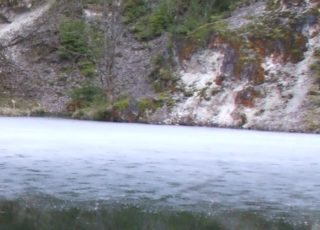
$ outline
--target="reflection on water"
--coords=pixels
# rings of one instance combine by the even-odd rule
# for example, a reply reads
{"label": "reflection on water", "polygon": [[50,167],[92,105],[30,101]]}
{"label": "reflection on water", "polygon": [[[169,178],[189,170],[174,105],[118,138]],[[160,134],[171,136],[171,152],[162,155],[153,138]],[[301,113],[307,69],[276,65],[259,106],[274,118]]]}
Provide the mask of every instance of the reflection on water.
{"label": "reflection on water", "polygon": [[112,229],[303,229],[318,230],[320,217],[320,136],[316,135],[273,133],[188,127],[175,127],[136,125],[33,118],[0,118],[0,229],[71,229]]}
{"label": "reflection on water", "polygon": [[75,229],[80,230],[101,229],[142,230],[157,229],[161,230],[174,229],[183,230],[187,229],[236,230],[242,229],[249,230],[255,230],[259,229],[264,230],[276,229],[283,230],[318,230],[320,226],[306,218],[302,221],[288,220],[286,215],[282,214],[274,217],[266,216],[262,213],[245,210],[239,211],[231,210],[222,212],[210,213],[206,213],[186,211],[179,211],[155,209],[153,210],[140,205],[113,204],[102,202],[97,202],[89,204],[79,204],[65,203],[61,201],[50,201],[50,198],[46,197],[46,201],[41,203],[41,207],[32,205],[39,200],[12,201],[0,202],[0,209],[2,210],[0,216],[0,225],[1,229],[16,229],[31,230],[35,229],[52,230]]}

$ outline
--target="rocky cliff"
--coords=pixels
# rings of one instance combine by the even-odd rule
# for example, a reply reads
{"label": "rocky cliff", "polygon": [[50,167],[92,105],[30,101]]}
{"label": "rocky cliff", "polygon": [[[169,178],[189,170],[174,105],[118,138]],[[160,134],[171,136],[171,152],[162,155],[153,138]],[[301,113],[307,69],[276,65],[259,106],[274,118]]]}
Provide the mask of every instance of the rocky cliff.
{"label": "rocky cliff", "polygon": [[178,1],[163,1],[121,0],[108,3],[101,1],[61,1],[55,0],[35,1],[1,1],[0,21],[0,113],[6,115],[32,115],[47,114],[71,116],[76,118],[121,121],[248,128],[253,129],[310,132],[320,132],[320,41],[319,10],[320,0],[270,1],[223,1],[204,1],[199,5],[193,5],[195,1],[187,1],[191,6],[178,5]]}

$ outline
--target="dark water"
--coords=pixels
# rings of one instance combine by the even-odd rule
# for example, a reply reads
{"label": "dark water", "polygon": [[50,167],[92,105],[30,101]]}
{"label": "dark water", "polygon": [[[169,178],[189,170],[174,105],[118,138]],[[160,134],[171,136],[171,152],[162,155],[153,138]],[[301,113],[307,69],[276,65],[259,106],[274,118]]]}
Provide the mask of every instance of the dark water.
{"label": "dark water", "polygon": [[244,229],[305,229],[320,230],[320,135],[313,135],[270,133],[203,128],[154,126],[75,121],[54,119],[24,118],[0,118],[0,229]]}
{"label": "dark water", "polygon": [[209,214],[189,211],[158,210],[154,210],[138,205],[129,205],[99,202],[85,205],[83,204],[72,204],[61,202],[48,202],[48,196],[45,201],[40,201],[41,207],[37,205],[30,205],[30,202],[36,202],[36,200],[28,200],[10,201],[2,202],[0,206],[3,211],[1,218],[1,229],[86,229],[182,229],[214,229],[218,230],[229,229],[284,229],[318,229],[319,225],[313,224],[307,217],[303,222],[288,220],[286,214],[272,217],[257,212],[245,210],[218,212],[213,214]]}

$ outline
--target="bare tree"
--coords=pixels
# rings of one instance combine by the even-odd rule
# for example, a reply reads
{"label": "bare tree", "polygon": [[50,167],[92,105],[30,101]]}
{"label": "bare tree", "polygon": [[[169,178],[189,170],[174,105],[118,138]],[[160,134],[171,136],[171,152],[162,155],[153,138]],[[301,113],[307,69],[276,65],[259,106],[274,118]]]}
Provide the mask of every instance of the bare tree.
{"label": "bare tree", "polygon": [[116,78],[115,73],[115,65],[116,51],[117,45],[119,41],[123,35],[123,31],[121,27],[122,0],[103,0],[103,13],[102,22],[104,38],[103,45],[102,50],[103,48],[102,58],[100,64],[100,80],[103,87],[106,88],[106,94],[111,104],[113,104],[114,100],[114,79]]}

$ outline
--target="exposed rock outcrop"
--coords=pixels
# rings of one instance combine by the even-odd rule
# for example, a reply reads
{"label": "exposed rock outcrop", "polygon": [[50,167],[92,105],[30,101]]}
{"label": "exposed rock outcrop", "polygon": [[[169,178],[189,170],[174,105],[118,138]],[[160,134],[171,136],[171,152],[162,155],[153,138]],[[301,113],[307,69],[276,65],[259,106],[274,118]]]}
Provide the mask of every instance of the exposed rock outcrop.
{"label": "exposed rock outcrop", "polygon": [[[262,41],[254,36],[250,37],[250,32],[246,35],[249,48],[247,53],[243,58],[237,49],[227,38],[215,37],[211,46],[192,55],[183,61],[180,68],[181,83],[186,91],[191,91],[188,96],[181,100],[173,110],[166,122],[170,124],[176,123],[236,127],[270,130],[295,131],[319,131],[319,121],[314,117],[319,117],[319,107],[307,96],[311,88],[315,83],[310,67],[315,61],[314,54],[320,45],[320,38],[318,21],[319,17],[318,13],[307,13],[316,3],[306,3],[300,0],[294,3],[283,2],[283,7],[275,12],[268,11],[265,4],[263,9],[263,2],[255,3],[265,17],[278,17],[282,20],[286,20],[280,14],[293,12],[289,9],[299,7],[299,12],[294,17],[302,17],[296,25],[292,25],[299,35],[290,34],[287,36],[301,36],[301,47],[297,48],[303,55],[296,61],[292,51],[293,47],[288,50],[286,42],[293,42],[289,40],[273,39]],[[242,27],[246,24],[253,23],[247,19],[241,20],[241,13],[235,13],[233,18],[228,19],[232,29],[236,29],[235,19],[239,21]],[[239,68],[239,64],[242,64],[240,73],[235,69]],[[242,8],[238,12],[246,12],[246,8]],[[242,18],[248,16],[243,14]],[[252,50],[254,55],[250,56]],[[242,59],[243,63],[238,62]]]}

